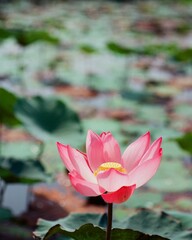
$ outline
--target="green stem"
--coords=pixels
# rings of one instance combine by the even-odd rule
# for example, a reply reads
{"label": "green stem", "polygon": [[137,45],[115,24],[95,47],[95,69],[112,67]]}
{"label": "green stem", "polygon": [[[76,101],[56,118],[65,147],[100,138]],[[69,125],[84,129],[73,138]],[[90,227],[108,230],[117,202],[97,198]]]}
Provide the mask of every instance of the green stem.
{"label": "green stem", "polygon": [[113,204],[112,203],[108,203],[108,216],[107,225],[106,240],[111,240],[111,235],[112,223],[113,209]]}

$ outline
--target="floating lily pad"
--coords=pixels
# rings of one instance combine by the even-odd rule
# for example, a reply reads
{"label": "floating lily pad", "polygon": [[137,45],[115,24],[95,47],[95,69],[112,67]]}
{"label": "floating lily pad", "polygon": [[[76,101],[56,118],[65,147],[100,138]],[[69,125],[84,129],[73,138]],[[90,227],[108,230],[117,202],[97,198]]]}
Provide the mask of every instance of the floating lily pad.
{"label": "floating lily pad", "polygon": [[144,192],[137,190],[139,191],[135,191],[135,192],[131,198],[127,201],[122,204],[122,205],[127,207],[128,208],[133,208],[144,207],[149,208],[154,206],[161,202],[163,198],[162,194],[157,192]]}
{"label": "floating lily pad", "polygon": [[182,136],[178,138],[173,139],[183,150],[187,152],[191,155],[192,155],[192,133],[187,133]]}
{"label": "floating lily pad", "polygon": [[[190,211],[188,210],[192,209],[192,204],[191,197],[187,197],[183,196],[182,198],[182,195],[179,199],[175,200],[174,205],[175,203],[175,209],[181,209],[185,211]],[[191,213],[190,216],[192,215]]]}
{"label": "floating lily pad", "polygon": [[26,228],[22,226],[17,225],[14,223],[9,224],[5,223],[1,223],[0,227],[0,231],[2,239],[14,239],[27,240],[31,238],[31,232]]}
{"label": "floating lily pad", "polygon": [[10,220],[13,216],[13,215],[10,209],[0,207],[0,221]]}
{"label": "floating lily pad", "polygon": [[83,123],[85,130],[91,129],[99,134],[104,131],[110,131],[114,133],[114,134],[120,131],[120,125],[118,121],[113,120],[109,119],[95,118],[91,118],[89,119],[85,119],[84,118]]}
{"label": "floating lily pad", "polygon": [[[169,192],[190,191],[192,190],[192,186],[191,184],[192,180],[192,176],[190,175],[189,170],[185,168],[181,160],[179,160],[176,158],[168,161],[163,158],[161,162],[161,163],[160,167],[154,177],[148,182],[148,186],[157,189],[161,191]],[[170,151],[172,151],[171,148]]]}
{"label": "floating lily pad", "polygon": [[132,137],[136,139],[136,137],[138,137],[143,134],[149,131],[150,129],[150,132],[153,132],[154,127],[153,127],[150,125],[146,123],[146,124],[129,123],[125,123],[121,125],[122,129],[127,135],[127,136]]}
{"label": "floating lily pad", "polygon": [[12,157],[20,159],[25,159],[29,158],[34,159],[37,157],[40,150],[40,145],[36,143],[27,141],[23,142],[22,141],[18,141],[16,142],[3,142],[1,146],[1,156],[8,157]]}
{"label": "floating lily pad", "polygon": [[180,220],[182,224],[182,226],[186,228],[187,229],[192,229],[192,215],[191,213],[176,211],[170,210],[172,211],[166,211],[167,213],[176,218]]}
{"label": "floating lily pad", "polygon": [[49,177],[47,173],[46,175],[45,169],[41,163],[41,162],[37,160],[27,159],[23,160],[12,158],[10,158],[0,157],[0,175],[3,180],[8,183],[16,183],[33,184],[33,183],[46,181],[50,179],[50,175]]}
{"label": "floating lily pad", "polygon": [[139,105],[137,102],[133,101],[129,101],[129,100],[124,98],[119,95],[113,97],[108,99],[107,103],[108,107],[112,108],[112,109],[116,108],[114,109],[127,109],[127,110],[132,112],[134,113],[138,111]]}
{"label": "floating lily pad", "polygon": [[180,105],[178,105],[175,109],[175,113],[182,117],[182,118],[186,118],[190,119],[192,115],[192,109],[190,105],[182,104]]}
{"label": "floating lily pad", "polygon": [[[163,141],[166,141],[166,143],[172,139],[172,138],[181,136],[182,134],[181,132],[177,130],[170,127],[166,127],[162,126],[163,127],[154,128],[153,131],[153,135],[155,139],[159,137],[160,136],[164,137],[163,138]],[[169,146],[169,143],[168,144]]]}
{"label": "floating lily pad", "polygon": [[59,41],[58,40],[56,37],[52,36],[47,32],[43,30],[27,29],[27,30],[16,28],[9,29],[0,27],[0,40],[3,40],[7,38],[16,38],[19,44],[20,43],[22,45],[27,45],[37,41],[46,41],[51,43],[58,44]]}
{"label": "floating lily pad", "polygon": [[78,114],[71,109],[64,103],[60,100],[52,98],[45,98],[38,96],[27,99],[20,99],[16,106],[16,114],[18,118],[23,124],[30,133],[36,138],[40,139],[44,141],[55,140],[59,141],[63,138],[67,138],[71,134],[77,133],[77,136],[82,130],[81,122]]}
{"label": "floating lily pad", "polygon": [[191,57],[192,53],[192,48],[187,48],[183,49],[178,49],[175,53],[174,52],[172,56],[174,60],[184,63],[191,63],[192,61]]}
{"label": "floating lily pad", "polygon": [[107,44],[107,48],[114,53],[119,54],[126,55],[135,53],[136,51],[135,49],[126,47],[120,44],[113,42],[108,42]]}
{"label": "floating lily pad", "polygon": [[16,103],[17,99],[17,96],[3,88],[0,88],[0,99],[1,97],[0,106],[0,123],[2,123],[8,125],[12,125],[10,126],[16,125],[20,123],[16,116],[15,115],[14,111],[14,107]]}
{"label": "floating lily pad", "polygon": [[167,116],[166,116],[164,108],[160,107],[162,106],[154,105],[142,105],[139,110],[138,113],[138,118],[141,120],[147,121],[148,123],[152,123],[156,125],[160,125],[160,126],[165,124],[167,120]]}
{"label": "floating lily pad", "polygon": [[86,44],[82,45],[81,44],[80,49],[81,51],[86,54],[92,54],[97,52],[97,51],[94,47],[90,45],[84,45]]}
{"label": "floating lily pad", "polygon": [[187,156],[186,152],[179,147],[175,142],[170,141],[165,139],[165,141],[163,138],[163,145],[162,143],[163,149],[163,158],[168,159],[174,159],[172,160],[176,159],[176,161],[179,160],[181,160],[181,163],[183,159]]}
{"label": "floating lily pad", "polygon": [[135,91],[127,90],[123,90],[121,93],[121,94],[123,98],[139,102],[139,103],[143,102],[141,103],[150,103],[154,102],[155,98],[155,95],[152,93],[148,91]]}

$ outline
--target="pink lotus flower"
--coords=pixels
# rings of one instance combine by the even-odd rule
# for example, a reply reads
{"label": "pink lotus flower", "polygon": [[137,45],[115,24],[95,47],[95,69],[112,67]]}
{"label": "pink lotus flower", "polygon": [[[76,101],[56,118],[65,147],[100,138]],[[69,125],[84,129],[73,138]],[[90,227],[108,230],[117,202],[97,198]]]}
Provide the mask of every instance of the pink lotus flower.
{"label": "pink lotus flower", "polygon": [[58,142],[57,144],[60,155],[66,167],[69,171],[70,180],[74,188],[83,195],[88,196],[96,196],[101,195],[104,200],[108,203],[121,203],[125,201],[133,194],[134,190],[147,182],[154,175],[160,164],[162,154],[162,150],[161,146],[162,138],[159,138],[150,145],[150,133],[148,132],[140,137],[126,148],[126,149],[121,157],[120,146],[110,132],[104,132],[99,135],[89,130],[87,135],[86,146],[86,154],[83,153],[73,148],[68,145],[64,145]]}

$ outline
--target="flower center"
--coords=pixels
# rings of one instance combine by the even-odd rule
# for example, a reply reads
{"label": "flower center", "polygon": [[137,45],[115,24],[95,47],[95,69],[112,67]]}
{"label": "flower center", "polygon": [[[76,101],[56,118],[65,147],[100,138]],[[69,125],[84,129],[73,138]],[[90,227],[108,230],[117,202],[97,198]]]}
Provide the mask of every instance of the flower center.
{"label": "flower center", "polygon": [[101,164],[94,173],[95,176],[99,175],[97,174],[103,171],[109,170],[110,169],[114,169],[122,173],[127,173],[126,169],[122,167],[122,165],[116,162],[108,162]]}

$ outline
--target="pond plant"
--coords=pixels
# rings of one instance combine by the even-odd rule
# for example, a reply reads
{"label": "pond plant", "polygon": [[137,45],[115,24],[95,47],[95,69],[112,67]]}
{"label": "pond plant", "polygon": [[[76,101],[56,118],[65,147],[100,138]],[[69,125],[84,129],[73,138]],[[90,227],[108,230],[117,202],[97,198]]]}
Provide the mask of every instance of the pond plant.
{"label": "pond plant", "polygon": [[112,214],[113,203],[119,204],[128,200],[137,188],[145,184],[155,173],[159,167],[162,155],[162,150],[161,146],[162,138],[160,137],[151,144],[150,141],[150,132],[148,132],[139,138],[126,148],[126,149],[121,157],[121,154],[119,145],[113,136],[110,132],[104,132],[98,135],[89,129],[87,136],[86,145],[86,154],[83,153],[67,145],[57,143],[59,153],[65,165],[69,171],[69,178],[74,188],[80,193],[86,196],[96,196],[100,195],[108,205],[108,221],[106,235],[106,240],[111,240]]}
{"label": "pond plant", "polygon": [[173,211],[162,211],[158,212],[147,209],[141,209],[131,216],[125,219],[113,219],[113,204],[118,204],[125,203],[134,193],[136,189],[143,185],[153,177],[157,170],[160,164],[162,156],[162,136],[151,143],[151,134],[148,132],[141,136],[127,147],[121,156],[120,147],[118,143],[110,132],[103,132],[99,135],[89,129],[86,141],[86,154],[68,145],[57,142],[58,151],[63,162],[67,169],[72,186],[82,195],[94,197],[101,196],[108,206],[108,210],[106,214],[84,213],[73,213],[62,219],[51,221],[39,219],[37,223],[37,228],[34,233],[35,239],[42,240],[52,239],[53,235],[56,239],[60,239],[93,240],[115,240],[117,239],[126,240],[130,239],[135,240],[141,239],[152,240],[187,240],[192,239],[191,225],[192,219],[190,214]]}
{"label": "pond plant", "polygon": [[[64,169],[55,145],[56,141],[69,144],[69,146],[58,143],[59,152],[67,169],[73,186],[81,194],[95,200],[97,195],[108,207],[108,214],[70,214],[66,218],[53,221],[39,220],[35,236],[43,240],[50,239],[103,240],[107,238],[126,240],[151,239],[188,240],[192,239],[192,131],[191,122],[192,110],[191,106],[192,74],[192,46],[191,42],[192,28],[191,20],[192,0],[160,1],[58,1],[39,0],[21,1],[0,1],[0,179],[0,239],[9,239],[8,234],[12,234],[16,240],[14,224],[27,225],[19,216],[13,217],[10,210],[15,211],[16,195],[20,196],[17,202],[23,202],[16,185],[24,184],[30,189],[35,183],[53,181],[56,174]],[[157,139],[151,146],[148,132],[127,148],[121,156],[118,144],[124,148],[133,140],[149,130],[152,139]],[[10,209],[5,209],[9,185],[14,185],[14,198],[10,198]],[[88,129],[94,130],[88,132],[86,155],[70,146],[83,150],[83,140]],[[155,178],[137,192],[137,188],[147,182],[155,172],[159,168]],[[163,160],[158,168],[161,157],[161,140],[159,136],[163,136]],[[68,212],[67,203],[58,201],[58,206]],[[96,134],[107,130],[113,133],[118,142],[108,133]],[[52,212],[50,208],[47,214],[52,219]],[[77,211],[76,205],[71,211]],[[76,192],[74,198],[79,199]],[[32,199],[25,196],[26,200]],[[62,193],[67,197],[66,192]]]}
{"label": "pond plant", "polygon": [[[7,144],[4,140],[0,145],[0,208],[4,206],[5,193],[9,184],[14,184],[16,190],[18,184],[24,184],[28,186],[28,191],[27,196],[31,194],[31,186],[36,183],[43,182],[49,182],[53,180],[53,174],[49,173],[45,165],[42,160],[42,156],[45,151],[45,147],[48,141],[54,140],[59,138],[59,133],[61,130],[66,134],[70,125],[73,130],[74,134],[81,132],[81,125],[80,120],[76,112],[69,107],[61,100],[48,97],[37,96],[27,97],[22,97],[12,91],[8,91],[6,88],[0,87],[0,94],[1,98],[0,105],[0,143],[3,138],[3,127],[5,126],[11,130],[13,130],[19,127],[24,130],[33,137],[33,141],[28,139],[25,143],[20,141]],[[33,145],[38,150],[33,152]],[[10,207],[14,210],[14,205]],[[28,201],[27,206],[28,208],[29,202]],[[27,201],[30,199],[28,196]]]}

